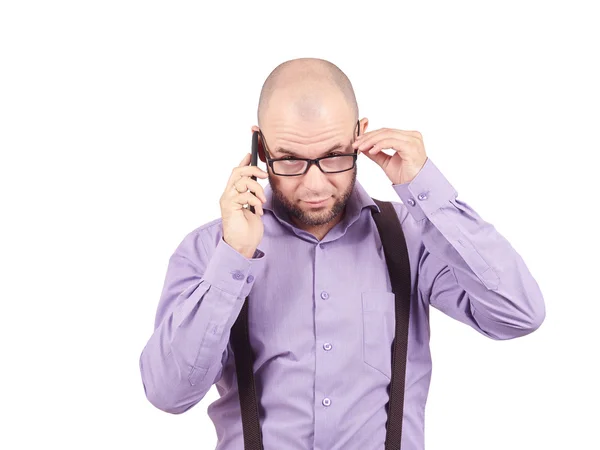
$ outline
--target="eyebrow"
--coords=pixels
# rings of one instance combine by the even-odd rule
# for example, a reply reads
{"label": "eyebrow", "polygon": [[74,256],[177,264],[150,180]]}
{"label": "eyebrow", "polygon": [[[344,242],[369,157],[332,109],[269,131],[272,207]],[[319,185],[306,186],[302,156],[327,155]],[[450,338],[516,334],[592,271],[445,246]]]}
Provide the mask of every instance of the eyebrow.
{"label": "eyebrow", "polygon": [[[293,156],[298,158],[302,158],[298,154],[292,151],[282,148],[277,147],[279,148],[276,148],[274,153],[280,153],[280,154]],[[336,150],[340,149],[344,147],[341,143],[337,143],[328,150],[323,153],[322,155],[326,155]]]}

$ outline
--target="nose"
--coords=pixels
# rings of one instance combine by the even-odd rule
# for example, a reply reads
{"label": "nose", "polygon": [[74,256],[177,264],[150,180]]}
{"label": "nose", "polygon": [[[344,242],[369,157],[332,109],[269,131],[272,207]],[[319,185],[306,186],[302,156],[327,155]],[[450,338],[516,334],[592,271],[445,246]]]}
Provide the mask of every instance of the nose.
{"label": "nose", "polygon": [[322,192],[323,188],[328,182],[326,175],[315,165],[317,164],[312,164],[307,172],[304,176],[303,183],[309,190],[317,192]]}

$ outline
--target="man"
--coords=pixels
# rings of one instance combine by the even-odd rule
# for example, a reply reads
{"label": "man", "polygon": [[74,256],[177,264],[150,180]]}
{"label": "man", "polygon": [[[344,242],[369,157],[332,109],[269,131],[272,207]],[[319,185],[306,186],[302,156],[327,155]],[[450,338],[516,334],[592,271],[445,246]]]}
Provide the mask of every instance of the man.
{"label": "man", "polygon": [[[381,167],[382,182],[389,182],[403,202],[392,202],[405,236],[411,268],[411,291],[401,450],[424,449],[424,411],[431,375],[428,310],[429,304],[492,339],[509,339],[529,334],[540,326],[546,314],[541,291],[522,259],[505,238],[466,204],[427,156],[421,133],[387,128],[367,132],[368,119],[358,120],[358,109],[350,81],[334,64],[320,59],[304,58],[281,63],[268,77],[261,92],[256,131],[260,131],[260,160],[267,163],[267,172],[250,164],[249,154],[234,168],[220,200],[221,216],[187,234],[170,259],[153,332],[139,359],[145,395],[156,408],[175,414],[183,413],[199,402],[214,383],[221,397],[207,408],[216,428],[219,450],[244,449],[234,356],[229,338],[245,299],[249,297],[249,335],[255,358],[253,367],[259,407],[264,449],[382,449],[386,433],[388,389],[392,373],[390,348],[394,337],[394,299],[381,242],[372,214],[380,209],[356,180],[358,154],[363,154]],[[293,158],[322,158],[317,166]],[[268,178],[266,189],[250,177]],[[380,150],[393,149],[392,157]],[[256,214],[244,206],[254,206]]]}

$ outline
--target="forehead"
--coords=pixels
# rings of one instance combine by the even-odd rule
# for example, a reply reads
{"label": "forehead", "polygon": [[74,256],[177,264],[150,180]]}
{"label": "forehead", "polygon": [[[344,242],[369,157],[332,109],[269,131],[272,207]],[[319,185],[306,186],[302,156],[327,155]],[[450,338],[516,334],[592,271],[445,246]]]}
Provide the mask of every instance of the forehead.
{"label": "forehead", "polygon": [[273,158],[288,156],[293,156],[301,158],[311,158],[325,156],[332,152],[350,153],[353,152],[352,143],[356,134],[356,123],[353,129],[344,122],[343,126],[331,127],[325,129],[305,130],[297,127],[285,129],[287,127],[270,127],[266,130],[261,130],[262,137],[265,141],[267,150]]}

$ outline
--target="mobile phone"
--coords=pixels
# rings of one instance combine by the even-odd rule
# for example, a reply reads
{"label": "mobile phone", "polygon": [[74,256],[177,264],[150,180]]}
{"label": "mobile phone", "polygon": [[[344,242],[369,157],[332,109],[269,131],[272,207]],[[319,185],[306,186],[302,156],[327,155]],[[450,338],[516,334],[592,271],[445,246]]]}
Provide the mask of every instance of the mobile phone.
{"label": "mobile phone", "polygon": [[[258,162],[258,132],[254,131],[252,136],[251,157],[250,165],[253,166],[257,166]],[[252,213],[255,213],[255,209],[254,206],[250,205],[249,208]],[[252,179],[256,181],[256,176],[251,176],[251,180]]]}

